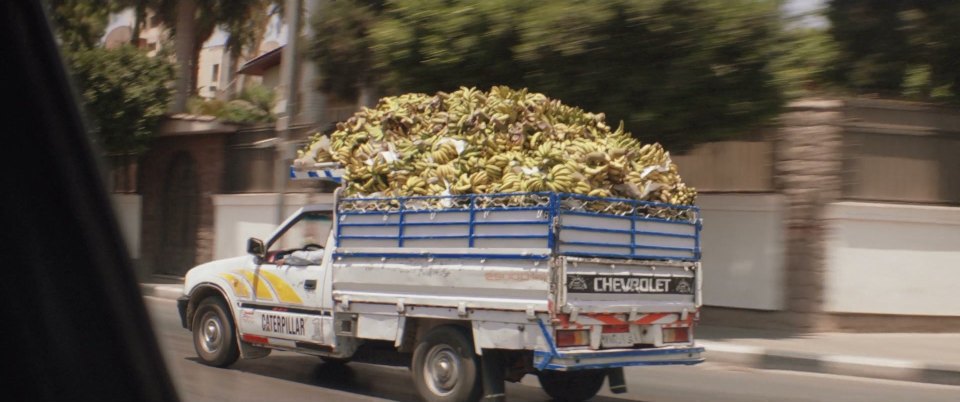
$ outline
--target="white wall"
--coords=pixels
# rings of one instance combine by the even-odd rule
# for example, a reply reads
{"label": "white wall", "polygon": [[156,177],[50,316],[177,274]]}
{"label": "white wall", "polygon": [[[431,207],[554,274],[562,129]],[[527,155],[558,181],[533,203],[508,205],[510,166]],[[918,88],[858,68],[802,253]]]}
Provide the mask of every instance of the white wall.
{"label": "white wall", "polygon": [[111,194],[112,201],[116,218],[120,227],[121,233],[128,248],[131,258],[136,259],[140,257],[140,247],[142,212],[142,196],[134,194]]}
{"label": "white wall", "polygon": [[960,284],[960,207],[944,207],[847,202],[840,202],[829,206],[830,229],[828,239],[825,309],[830,312],[960,316],[960,296],[957,291]]}
{"label": "white wall", "polygon": [[[732,195],[700,194],[698,200],[704,224],[701,242],[704,272],[704,301],[706,305],[767,310],[783,309],[783,249],[783,198],[775,194],[736,194]],[[277,198],[275,194],[238,194],[234,195],[214,195],[215,217],[215,238],[214,259],[220,259],[244,254],[248,237],[266,238],[276,227],[275,219]],[[285,204],[288,215],[307,203],[332,203],[332,194],[309,194],[314,199],[307,201],[307,194],[287,194]]]}
{"label": "white wall", "polygon": [[[277,227],[276,216],[278,196],[272,192],[262,194],[237,194],[213,195],[215,241],[213,259],[227,258],[246,254],[246,242],[249,237],[257,237],[265,240]],[[333,203],[333,194],[315,194],[297,193],[286,195],[284,203],[284,218],[306,204]]]}
{"label": "white wall", "polygon": [[704,279],[703,283],[704,301],[705,305],[766,310],[781,310],[784,306],[784,202],[783,197],[777,194],[699,194],[697,204],[701,209],[703,224],[701,244]]}
{"label": "white wall", "polygon": [[[223,70],[229,66],[227,60],[228,56],[223,45],[203,47],[200,53],[198,63],[199,65],[196,85],[200,96],[206,98],[211,98],[216,97],[219,92],[224,90],[226,73]],[[217,77],[212,77],[212,69],[215,64],[220,66]],[[215,86],[217,91],[211,91],[210,86]]]}

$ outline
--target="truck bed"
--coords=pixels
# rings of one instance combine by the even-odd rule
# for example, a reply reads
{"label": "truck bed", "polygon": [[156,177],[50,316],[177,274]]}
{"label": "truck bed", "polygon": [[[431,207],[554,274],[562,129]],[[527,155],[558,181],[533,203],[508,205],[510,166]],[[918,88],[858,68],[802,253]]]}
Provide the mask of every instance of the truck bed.
{"label": "truck bed", "polygon": [[336,301],[455,308],[460,310],[485,309],[563,313],[617,312],[628,313],[693,311],[699,304],[699,210],[695,207],[569,194],[526,193],[514,194],[344,199],[337,201],[336,243],[333,290]]}
{"label": "truck bed", "polygon": [[491,250],[503,253],[510,249],[521,255],[535,250],[542,254],[571,256],[684,261],[698,261],[700,256],[699,239],[700,224],[699,210],[695,207],[613,198],[602,198],[573,194],[541,193],[420,197],[343,199],[338,203],[337,246],[340,253],[354,253],[368,249],[405,253],[412,249],[431,248],[441,255],[452,249],[470,249],[468,253],[481,255]]}

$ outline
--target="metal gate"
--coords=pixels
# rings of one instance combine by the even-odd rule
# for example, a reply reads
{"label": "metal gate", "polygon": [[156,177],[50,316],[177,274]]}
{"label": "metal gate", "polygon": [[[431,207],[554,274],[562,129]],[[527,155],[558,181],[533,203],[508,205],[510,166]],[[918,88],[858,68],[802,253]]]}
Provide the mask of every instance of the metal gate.
{"label": "metal gate", "polygon": [[182,152],[172,157],[168,167],[161,198],[163,203],[161,209],[161,241],[156,268],[157,273],[182,276],[189,269],[195,265],[197,245],[197,234],[199,214],[199,195],[195,161],[188,153]]}

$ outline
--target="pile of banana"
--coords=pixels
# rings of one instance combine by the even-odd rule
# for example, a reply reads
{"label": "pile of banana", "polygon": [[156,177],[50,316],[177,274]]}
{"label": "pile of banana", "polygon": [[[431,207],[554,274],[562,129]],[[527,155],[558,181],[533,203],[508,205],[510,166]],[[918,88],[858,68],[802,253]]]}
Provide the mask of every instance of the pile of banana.
{"label": "pile of banana", "polygon": [[316,133],[299,153],[295,165],[308,166],[325,162],[338,162],[345,167],[346,195],[352,197],[477,194],[549,191],[603,197],[617,197],[692,206],[697,192],[683,183],[669,154],[658,143],[642,144],[620,126],[614,130],[605,123],[605,116],[562,104],[541,94],[497,85],[487,92],[465,87],[450,93],[439,92],[434,95],[414,93],[382,98],[375,108],[364,108],[347,120],[338,124],[330,137]]}

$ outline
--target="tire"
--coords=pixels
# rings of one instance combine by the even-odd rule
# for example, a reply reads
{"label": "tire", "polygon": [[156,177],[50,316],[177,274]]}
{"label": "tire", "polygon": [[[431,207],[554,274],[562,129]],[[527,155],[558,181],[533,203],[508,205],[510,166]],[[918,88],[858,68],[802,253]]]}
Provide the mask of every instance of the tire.
{"label": "tire", "polygon": [[194,346],[198,356],[203,364],[216,367],[227,367],[236,362],[239,357],[239,348],[234,324],[228,308],[222,299],[218,297],[208,297],[201,301],[194,316],[192,325]]}
{"label": "tire", "polygon": [[585,401],[595,396],[599,391],[603,384],[606,374],[605,370],[583,370],[566,372],[550,370],[545,370],[537,373],[540,384],[544,391],[556,401],[569,402]]}
{"label": "tire", "polygon": [[416,389],[423,400],[430,402],[476,401],[481,397],[482,383],[480,377],[480,362],[474,351],[473,343],[462,328],[451,326],[441,326],[433,329],[419,341],[414,351],[411,370]]}

